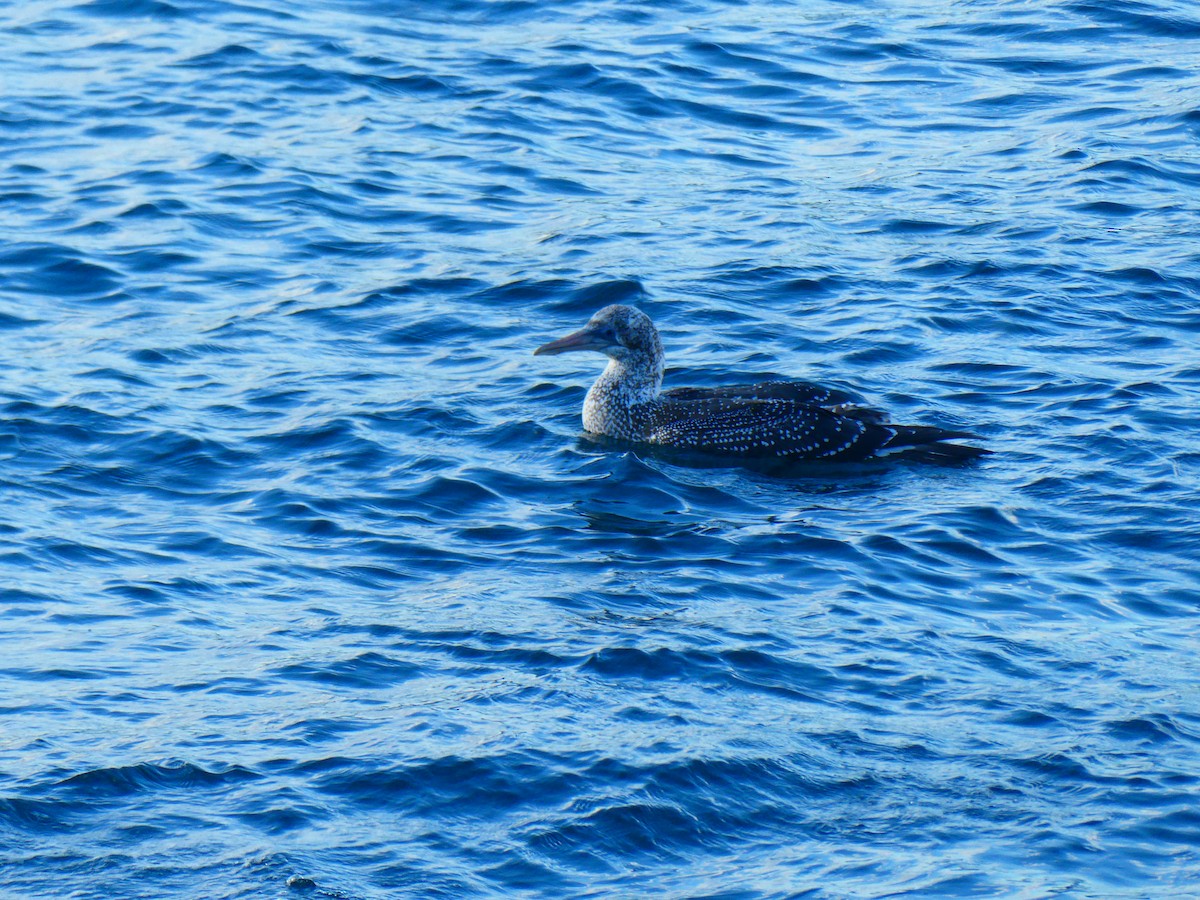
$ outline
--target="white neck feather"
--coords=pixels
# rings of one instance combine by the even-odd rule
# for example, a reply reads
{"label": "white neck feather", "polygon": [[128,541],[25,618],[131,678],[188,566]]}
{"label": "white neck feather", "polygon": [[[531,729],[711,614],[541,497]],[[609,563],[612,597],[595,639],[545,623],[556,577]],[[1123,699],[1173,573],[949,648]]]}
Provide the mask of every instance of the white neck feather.
{"label": "white neck feather", "polygon": [[610,358],[606,367],[594,386],[604,383],[626,403],[633,404],[648,402],[656,398],[660,391],[663,378],[663,369],[661,361],[638,359],[622,359]]}
{"label": "white neck feather", "polygon": [[634,418],[631,413],[634,407],[654,401],[658,397],[663,377],[662,360],[621,360],[611,357],[606,368],[589,390],[584,402],[583,423],[585,429],[594,433],[629,439],[633,438]]}

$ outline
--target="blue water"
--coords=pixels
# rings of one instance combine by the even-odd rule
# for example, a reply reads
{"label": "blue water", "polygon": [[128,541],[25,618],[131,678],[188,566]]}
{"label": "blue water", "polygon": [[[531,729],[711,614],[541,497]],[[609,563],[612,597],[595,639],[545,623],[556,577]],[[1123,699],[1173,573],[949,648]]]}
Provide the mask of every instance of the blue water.
{"label": "blue water", "polygon": [[[1200,881],[1200,70],[1200,9],[1189,0],[1006,0],[437,2],[224,0],[34,1],[0,9],[0,617],[0,896],[89,898],[1133,898],[1193,896]],[[850,387],[903,421],[977,430],[996,454],[974,466],[833,470],[787,479],[736,469],[693,469],[580,440],[579,407],[601,359],[529,355],[612,301],[637,303],[660,323],[674,386],[784,375]]]}

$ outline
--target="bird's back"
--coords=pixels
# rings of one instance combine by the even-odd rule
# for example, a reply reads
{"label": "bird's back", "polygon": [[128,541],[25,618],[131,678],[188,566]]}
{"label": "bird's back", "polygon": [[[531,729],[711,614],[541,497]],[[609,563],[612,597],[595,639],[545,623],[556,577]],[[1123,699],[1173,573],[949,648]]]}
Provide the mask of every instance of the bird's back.
{"label": "bird's back", "polygon": [[[876,410],[865,410],[872,416],[860,417],[839,411],[840,402],[828,407],[808,402],[770,397],[724,396],[683,392],[664,394],[658,401],[647,406],[641,440],[651,445],[714,456],[734,457],[747,461],[770,460],[855,462],[893,456],[955,462],[987,451],[943,442],[973,435],[929,426],[908,426],[878,422]],[[842,399],[834,395],[825,399]]]}

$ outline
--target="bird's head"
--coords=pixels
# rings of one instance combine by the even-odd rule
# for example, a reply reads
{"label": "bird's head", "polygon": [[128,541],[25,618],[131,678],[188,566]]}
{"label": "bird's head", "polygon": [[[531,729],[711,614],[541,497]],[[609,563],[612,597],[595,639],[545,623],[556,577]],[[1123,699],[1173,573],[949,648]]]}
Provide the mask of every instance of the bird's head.
{"label": "bird's head", "polygon": [[538,347],[533,355],[551,355],[579,351],[596,351],[622,362],[638,359],[653,361],[661,360],[662,348],[656,329],[648,316],[634,307],[623,305],[610,305],[595,313],[583,329]]}

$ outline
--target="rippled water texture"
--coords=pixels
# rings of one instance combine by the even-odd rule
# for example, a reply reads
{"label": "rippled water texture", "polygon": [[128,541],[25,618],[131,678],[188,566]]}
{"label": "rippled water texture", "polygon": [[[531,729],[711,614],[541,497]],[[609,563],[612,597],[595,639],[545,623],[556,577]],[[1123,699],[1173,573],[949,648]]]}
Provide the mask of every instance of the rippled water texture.
{"label": "rippled water texture", "polygon": [[[1200,438],[1200,8],[1188,0],[623,2],[94,0],[6,4],[0,14],[0,404],[0,896],[18,898],[579,898],[1185,897],[1200,883],[1200,644]],[[637,302],[662,326],[673,385],[783,375],[848,386],[905,421],[976,430],[996,453],[975,466],[830,470],[787,479],[736,469],[694,469],[580,441],[579,408],[600,358],[530,354],[612,301]]]}

